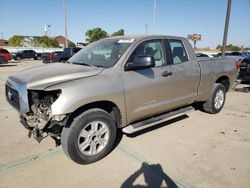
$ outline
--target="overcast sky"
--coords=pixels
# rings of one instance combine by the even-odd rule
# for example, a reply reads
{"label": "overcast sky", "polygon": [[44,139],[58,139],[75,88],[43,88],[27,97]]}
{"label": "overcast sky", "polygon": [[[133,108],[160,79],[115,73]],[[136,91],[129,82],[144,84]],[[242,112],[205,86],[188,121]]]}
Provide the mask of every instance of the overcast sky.
{"label": "overcast sky", "polygon": [[[89,29],[96,27],[100,27],[110,33],[123,28],[126,35],[137,34],[145,34],[146,30],[144,25],[148,24],[148,33],[152,35],[153,13],[153,0],[67,0],[68,32],[69,39],[75,42],[85,42],[85,32]],[[227,4],[227,0],[157,0],[156,15],[156,34],[184,36],[185,38],[187,34],[200,33],[203,40],[197,43],[197,47],[215,47],[222,42]],[[0,32],[3,32],[4,38],[7,39],[13,35],[44,35],[44,23],[51,24],[50,35],[54,36],[59,35],[64,35],[64,25],[63,0],[0,0]],[[232,43],[236,45],[250,46],[250,0],[232,0],[231,18],[229,28],[228,43]]]}

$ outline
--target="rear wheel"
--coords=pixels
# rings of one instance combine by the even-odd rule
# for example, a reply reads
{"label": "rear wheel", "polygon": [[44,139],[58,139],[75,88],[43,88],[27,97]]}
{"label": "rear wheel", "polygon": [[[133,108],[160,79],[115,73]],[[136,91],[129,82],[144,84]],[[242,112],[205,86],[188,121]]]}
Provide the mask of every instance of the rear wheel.
{"label": "rear wheel", "polygon": [[92,163],[101,159],[107,155],[113,148],[115,142],[116,136],[116,132],[117,132],[115,123],[113,119],[110,114],[105,111],[95,108],[97,109],[91,109],[84,112],[75,118],[69,127],[64,127],[61,135],[62,147],[67,156],[77,163],[82,164],[87,164]]}
{"label": "rear wheel", "polygon": [[224,105],[226,97],[226,91],[225,87],[221,84],[217,83],[215,83],[210,97],[203,105],[204,112],[205,111],[209,113],[214,114],[220,112]]}

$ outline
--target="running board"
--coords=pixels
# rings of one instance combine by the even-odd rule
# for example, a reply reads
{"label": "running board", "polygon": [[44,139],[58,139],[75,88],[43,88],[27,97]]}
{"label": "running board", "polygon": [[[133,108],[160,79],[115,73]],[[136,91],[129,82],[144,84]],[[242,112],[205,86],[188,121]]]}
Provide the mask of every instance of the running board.
{"label": "running board", "polygon": [[166,121],[170,119],[172,119],[185,114],[187,111],[191,111],[195,109],[191,106],[189,106],[184,108],[183,108],[173,111],[168,112],[168,113],[153,117],[140,122],[138,122],[134,124],[129,125],[123,128],[122,130],[124,133],[131,134],[138,131],[145,129],[150,127],[161,123]]}

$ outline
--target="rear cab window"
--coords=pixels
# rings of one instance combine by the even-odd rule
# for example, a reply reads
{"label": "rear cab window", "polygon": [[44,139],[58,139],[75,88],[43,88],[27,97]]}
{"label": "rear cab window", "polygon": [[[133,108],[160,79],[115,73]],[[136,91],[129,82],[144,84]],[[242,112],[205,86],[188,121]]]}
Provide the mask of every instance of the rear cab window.
{"label": "rear cab window", "polygon": [[189,61],[188,60],[188,58],[186,50],[181,40],[170,39],[169,42],[171,50],[173,62],[173,64],[179,64],[185,62]]}

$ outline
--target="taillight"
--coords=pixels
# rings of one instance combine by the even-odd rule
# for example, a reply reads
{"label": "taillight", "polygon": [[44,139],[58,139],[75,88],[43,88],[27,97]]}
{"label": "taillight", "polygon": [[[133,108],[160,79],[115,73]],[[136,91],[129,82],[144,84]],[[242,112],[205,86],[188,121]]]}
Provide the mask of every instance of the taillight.
{"label": "taillight", "polygon": [[53,63],[53,55],[51,51],[49,59],[51,63],[52,61]]}
{"label": "taillight", "polygon": [[236,68],[239,69],[240,68],[241,60],[237,60],[235,63]]}

